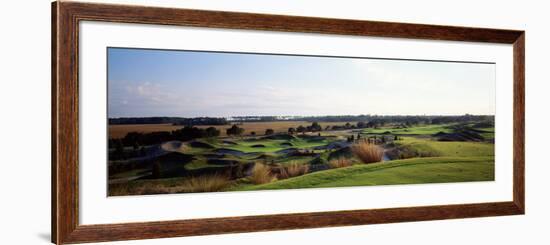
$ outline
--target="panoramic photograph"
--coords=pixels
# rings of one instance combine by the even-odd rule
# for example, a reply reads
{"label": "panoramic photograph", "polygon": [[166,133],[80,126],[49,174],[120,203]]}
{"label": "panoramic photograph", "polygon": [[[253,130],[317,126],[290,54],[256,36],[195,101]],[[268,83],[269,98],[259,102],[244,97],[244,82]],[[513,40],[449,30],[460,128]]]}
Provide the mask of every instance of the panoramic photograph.
{"label": "panoramic photograph", "polygon": [[495,63],[346,57],[201,51],[165,50],[109,47],[107,51],[108,123],[107,146],[108,196],[120,196],[183,193],[274,190],[312,188],[334,188],[358,186],[397,185],[493,181],[495,177],[494,147],[495,131]]}

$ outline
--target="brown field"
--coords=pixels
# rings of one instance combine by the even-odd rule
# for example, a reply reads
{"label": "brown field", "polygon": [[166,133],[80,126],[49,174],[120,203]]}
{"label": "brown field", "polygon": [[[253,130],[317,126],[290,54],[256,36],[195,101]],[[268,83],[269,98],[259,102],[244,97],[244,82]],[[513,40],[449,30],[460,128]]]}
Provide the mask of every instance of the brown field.
{"label": "brown field", "polygon": [[[165,131],[171,131],[184,127],[182,126],[176,126],[169,124],[129,124],[127,125],[109,125],[109,138],[121,138],[130,132],[138,132],[145,133]],[[247,135],[254,131],[258,135],[263,135],[266,129],[272,128],[276,133],[287,132],[290,127],[306,126],[311,125],[311,122],[301,121],[277,121],[273,122],[247,122],[238,126],[245,129],[245,134]],[[212,125],[221,131],[221,136],[225,136],[225,130],[231,127],[231,125]],[[340,125],[346,124],[346,122],[321,122],[320,124],[323,128],[327,126]],[[202,128],[212,127],[209,125],[196,126]],[[350,122],[351,124],[355,124],[357,122]]]}
{"label": "brown field", "polygon": [[127,133],[132,132],[138,132],[145,133],[165,131],[172,131],[184,127],[182,126],[175,126],[171,124],[125,124],[123,125],[109,125],[109,138],[120,138],[124,137]]}

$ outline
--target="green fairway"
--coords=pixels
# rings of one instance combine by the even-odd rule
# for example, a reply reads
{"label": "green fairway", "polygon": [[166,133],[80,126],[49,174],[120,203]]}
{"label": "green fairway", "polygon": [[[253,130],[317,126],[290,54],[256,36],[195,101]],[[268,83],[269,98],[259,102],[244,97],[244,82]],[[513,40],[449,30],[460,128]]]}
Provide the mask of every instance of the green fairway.
{"label": "green fairway", "polygon": [[363,130],[363,134],[382,134],[388,132],[392,134],[407,135],[430,135],[435,134],[440,132],[449,133],[454,130],[450,127],[454,124],[438,124],[436,125],[424,125],[405,128],[381,127],[383,128],[368,128]]}
{"label": "green fairway", "polygon": [[416,150],[420,152],[431,153],[435,156],[449,156],[458,157],[481,156],[494,156],[494,144],[490,143],[474,142],[445,142],[428,139],[408,137],[403,137],[403,139],[395,142],[397,146],[402,146],[411,148]]}
{"label": "green fairway", "polygon": [[328,187],[378,185],[433,183],[477,181],[494,181],[494,144],[479,142],[442,142],[427,138],[404,137],[395,143],[397,147],[403,147],[411,149],[423,155],[430,155],[438,157],[416,158],[390,161],[366,165],[361,164],[345,168],[317,172],[290,179],[276,181],[268,184],[260,185],[239,184],[230,190],[250,190]]}
{"label": "green fairway", "polygon": [[[235,138],[227,141],[233,142],[230,144],[224,143],[224,140],[214,139],[210,139],[202,140],[201,142],[207,143],[216,148],[222,148],[240,151],[246,153],[270,153],[290,148],[309,148],[324,145],[339,140],[335,137],[298,136],[300,137],[290,137],[286,139],[251,138]],[[208,151],[208,149],[192,147],[189,147],[185,152],[193,153],[194,154],[206,152]]]}
{"label": "green fairway", "polygon": [[339,140],[335,137],[299,136],[300,137],[288,137],[288,139],[247,138],[237,138],[221,140],[212,138],[210,139],[203,139],[197,142],[206,144],[210,147],[191,146],[193,144],[187,144],[179,152],[187,154],[193,154],[194,158],[191,162],[185,165],[185,168],[190,170],[208,167],[217,167],[221,165],[214,164],[208,161],[206,156],[210,154],[214,154],[221,149],[230,150],[234,150],[233,154],[229,153],[217,158],[225,160],[234,160],[242,163],[258,161],[259,162],[270,162],[282,164],[294,163],[305,164],[315,159],[311,156],[288,156],[284,153],[276,153],[286,149],[310,149],[317,146],[322,146]]}
{"label": "green fairway", "polygon": [[331,142],[327,139],[317,140],[307,140],[299,138],[289,140],[269,140],[271,139],[263,140],[264,139],[247,141],[245,140],[236,141],[237,145],[229,146],[225,148],[237,150],[249,153],[250,152],[273,152],[293,147],[298,148],[305,148],[325,145]]}
{"label": "green fairway", "polygon": [[490,127],[492,128],[477,128],[477,129],[485,132],[481,133],[480,133],[484,138],[489,139],[494,139],[495,131],[494,127]]}
{"label": "green fairway", "polygon": [[365,186],[376,185],[410,184],[427,183],[461,182],[472,181],[490,181],[494,180],[494,157],[488,156],[486,157],[448,157],[426,158],[417,158],[365,165],[357,165],[345,168],[322,171],[284,180],[274,182],[262,185],[251,185],[238,186],[231,190],[257,190],[280,189],[308,188],[323,187]]}

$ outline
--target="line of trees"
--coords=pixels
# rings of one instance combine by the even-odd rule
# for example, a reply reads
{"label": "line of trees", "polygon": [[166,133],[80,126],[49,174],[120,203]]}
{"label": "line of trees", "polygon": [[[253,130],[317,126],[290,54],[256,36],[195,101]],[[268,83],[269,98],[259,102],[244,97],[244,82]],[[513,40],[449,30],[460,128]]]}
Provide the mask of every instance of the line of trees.
{"label": "line of trees", "polygon": [[[434,124],[455,122],[476,121],[494,121],[494,115],[474,115],[466,114],[464,115],[449,116],[433,115],[415,115],[411,116],[397,115],[350,115],[328,116],[292,117],[262,116],[248,116],[234,117],[230,120],[237,122],[261,122],[284,121],[297,121],[320,122],[349,122],[353,121],[366,122],[403,123],[418,124]],[[118,124],[163,124],[186,125],[190,126],[197,125],[227,125],[231,122],[225,118],[219,117],[197,117],[193,118],[173,117],[123,117],[119,118],[109,118],[109,124],[113,125]]]}
{"label": "line of trees", "polygon": [[209,127],[205,129],[194,127],[188,126],[169,132],[153,132],[149,133],[131,132],[124,137],[120,139],[109,139],[109,148],[116,148],[117,146],[121,146],[126,147],[131,146],[135,148],[139,148],[139,146],[148,145],[159,144],[163,142],[174,140],[184,141],[188,141],[193,139],[209,137],[216,137],[220,135],[220,131],[214,127]]}
{"label": "line of trees", "polygon": [[288,134],[302,133],[309,132],[318,132],[323,131],[323,129],[321,125],[318,122],[314,122],[310,125],[305,127],[301,125],[295,128],[292,127],[287,130]]}
{"label": "line of trees", "polygon": [[296,118],[292,120],[303,120],[311,122],[345,122],[356,121],[385,123],[422,124],[435,124],[457,122],[482,121],[494,121],[494,115],[476,115],[466,114],[464,115],[445,116],[439,115],[365,115],[351,115],[329,116],[317,116]]}
{"label": "line of trees", "polygon": [[324,128],[317,122],[313,122],[311,125],[307,126],[300,125],[295,128],[288,128],[288,134],[302,133],[311,132],[316,132],[334,130],[356,129],[367,128],[374,128],[386,125],[386,121],[382,120],[374,120],[367,122],[361,121],[354,124],[347,122],[343,125],[331,125],[333,126],[328,125]]}
{"label": "line of trees", "polygon": [[109,125],[128,124],[161,124],[184,125],[190,126],[197,125],[227,125],[228,121],[224,118],[206,117],[185,118],[179,117],[124,117],[120,118],[109,118]]}

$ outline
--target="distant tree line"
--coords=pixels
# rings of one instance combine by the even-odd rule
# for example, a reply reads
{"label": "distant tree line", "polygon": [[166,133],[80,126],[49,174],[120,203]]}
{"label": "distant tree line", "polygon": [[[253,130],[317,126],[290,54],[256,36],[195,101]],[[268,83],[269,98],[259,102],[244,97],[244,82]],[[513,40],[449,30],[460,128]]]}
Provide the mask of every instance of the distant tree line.
{"label": "distant tree line", "polygon": [[[454,123],[477,122],[485,122],[489,124],[494,123],[494,116],[479,116],[466,114],[462,116],[386,116],[374,117],[369,121],[361,121],[354,123],[347,122],[342,125],[328,125],[323,129],[317,121],[312,122],[312,124],[308,126],[299,125],[298,127],[294,128],[295,127],[288,128],[288,134],[312,132],[316,132],[334,130],[356,129],[369,128],[374,128],[383,127],[389,124],[399,128],[405,128],[421,124],[441,124]],[[357,116],[354,118],[362,118]]]}
{"label": "distant tree line", "polygon": [[148,145],[159,144],[163,142],[174,140],[184,141],[188,141],[194,139],[208,137],[216,137],[220,135],[220,131],[214,127],[209,127],[204,129],[190,126],[185,126],[183,128],[169,132],[153,132],[149,133],[131,132],[124,137],[120,139],[109,139],[109,148],[126,147],[130,146],[136,149],[144,145]]}
{"label": "distant tree line", "polygon": [[480,121],[494,121],[494,116],[490,115],[471,115],[469,114],[452,116],[432,115],[410,115],[406,116],[402,115],[351,115],[329,116],[290,117],[262,116],[243,116],[231,118],[231,121],[239,123],[248,122],[261,122],[284,121],[297,121],[320,122],[364,122],[366,125],[355,125],[360,128],[365,127],[374,127],[389,124],[401,124],[405,125],[426,124],[435,124],[457,122]]}
{"label": "distant tree line", "polygon": [[237,122],[263,122],[278,121],[282,120],[278,117],[274,116],[238,116],[236,117],[231,117],[232,121]]}
{"label": "distant tree line", "polygon": [[410,125],[421,124],[437,124],[457,122],[486,121],[494,121],[494,116],[490,115],[476,115],[464,114],[466,115],[449,116],[427,115],[404,116],[402,115],[354,115],[332,116],[326,116],[304,117],[295,120],[300,120],[312,122],[345,122],[356,121],[366,123],[366,125],[355,125],[360,128],[365,127],[374,127],[377,125],[382,126],[386,124],[406,124]]}
{"label": "distant tree line", "polygon": [[[466,114],[464,115],[451,116],[423,115],[410,116],[394,115],[390,116],[386,115],[352,115],[330,116],[293,117],[292,119],[281,119],[281,117],[271,116],[249,116],[233,117],[231,122],[260,122],[281,121],[296,121],[321,122],[362,122],[366,125],[355,125],[360,128],[365,127],[375,127],[376,125],[393,124],[413,125],[418,124],[437,124],[457,122],[482,121],[487,121],[494,122],[494,116],[490,115],[474,115]],[[228,125],[230,122],[226,118],[206,117],[187,118],[177,117],[124,117],[120,118],[110,118],[108,123],[112,125],[121,124],[168,124],[189,126],[200,125]],[[311,128],[311,130],[316,130],[316,128]]]}
{"label": "distant tree line", "polygon": [[200,125],[227,125],[228,121],[224,118],[206,117],[185,118],[179,117],[124,117],[120,118],[109,118],[109,125],[126,124],[164,124],[183,125],[187,126]]}

